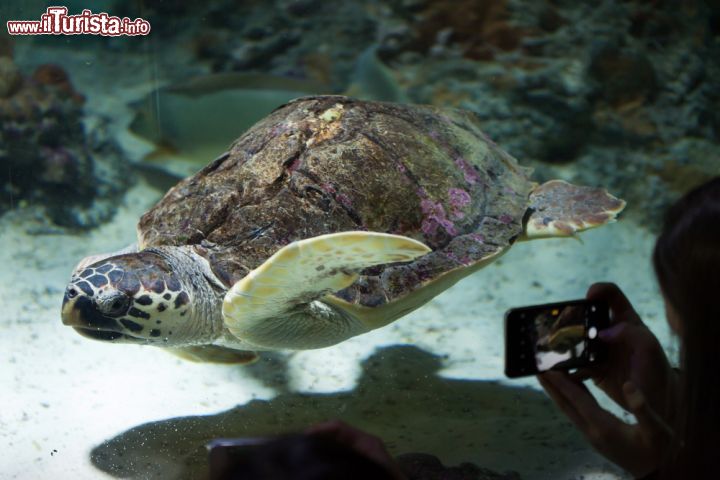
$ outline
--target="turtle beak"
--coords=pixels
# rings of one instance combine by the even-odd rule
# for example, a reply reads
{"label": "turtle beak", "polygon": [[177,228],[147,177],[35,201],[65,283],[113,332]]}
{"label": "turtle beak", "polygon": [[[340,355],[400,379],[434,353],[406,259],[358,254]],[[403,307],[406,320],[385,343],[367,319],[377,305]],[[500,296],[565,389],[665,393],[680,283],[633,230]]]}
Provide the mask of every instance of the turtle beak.
{"label": "turtle beak", "polygon": [[70,298],[66,292],[63,300],[61,316],[63,324],[69,326],[82,326],[79,315],[79,311],[75,307],[78,297]]}
{"label": "turtle beak", "polygon": [[110,341],[128,337],[122,333],[123,329],[115,319],[104,315],[97,310],[92,300],[82,294],[69,299],[66,294],[62,308],[62,320],[63,324],[74,328],[77,332],[86,337],[98,340],[103,340]]}

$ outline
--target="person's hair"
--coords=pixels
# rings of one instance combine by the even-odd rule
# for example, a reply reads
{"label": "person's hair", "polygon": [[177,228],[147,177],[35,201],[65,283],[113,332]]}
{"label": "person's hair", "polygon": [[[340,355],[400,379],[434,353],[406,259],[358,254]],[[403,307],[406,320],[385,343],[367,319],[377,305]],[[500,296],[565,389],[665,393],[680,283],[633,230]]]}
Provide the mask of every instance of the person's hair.
{"label": "person's hair", "polygon": [[365,480],[369,479],[392,480],[393,476],[387,469],[368,457],[322,433],[312,434],[292,434],[278,437],[267,442],[242,450],[230,458],[227,465],[223,466],[222,471],[210,476],[214,480]]}
{"label": "person's hair", "polygon": [[653,263],[660,287],[665,298],[679,318],[681,343],[682,396],[675,427],[676,441],[666,466],[661,469],[661,478],[714,478],[720,453],[720,387],[717,356],[720,351],[720,176],[689,192],[668,210],[662,232],[657,241],[653,255]]}

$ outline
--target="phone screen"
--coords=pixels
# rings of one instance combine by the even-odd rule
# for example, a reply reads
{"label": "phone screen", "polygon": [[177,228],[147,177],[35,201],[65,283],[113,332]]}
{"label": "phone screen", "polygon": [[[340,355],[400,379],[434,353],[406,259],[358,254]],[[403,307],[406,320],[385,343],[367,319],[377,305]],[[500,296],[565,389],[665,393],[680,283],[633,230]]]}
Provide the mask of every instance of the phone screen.
{"label": "phone screen", "polygon": [[568,370],[592,365],[604,359],[605,351],[601,342],[596,339],[598,331],[607,327],[609,323],[609,313],[607,305],[601,302],[582,300],[524,307],[509,310],[506,314],[505,323],[505,373],[510,378],[537,374],[551,369]]}

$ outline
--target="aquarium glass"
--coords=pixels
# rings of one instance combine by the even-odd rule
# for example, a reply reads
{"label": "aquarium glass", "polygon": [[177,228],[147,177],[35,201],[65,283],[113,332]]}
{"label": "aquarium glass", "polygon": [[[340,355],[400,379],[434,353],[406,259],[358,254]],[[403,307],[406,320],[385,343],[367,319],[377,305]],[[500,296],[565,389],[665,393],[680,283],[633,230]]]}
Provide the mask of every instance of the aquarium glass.
{"label": "aquarium glass", "polygon": [[[0,4],[0,293],[0,479],[208,478],[208,443],[219,438],[273,437],[337,418],[383,439],[390,454],[437,476],[449,468],[487,469],[503,478],[544,479],[631,479],[592,449],[531,376],[511,380],[504,376],[504,314],[509,308],[583,298],[591,283],[617,282],[675,363],[678,343],[669,328],[649,258],[666,208],[683,193],[720,173],[720,3],[715,1],[423,0],[63,1],[7,0]],[[328,260],[330,275],[358,278],[352,294],[336,296],[317,259],[285,276],[274,266],[275,291],[239,289],[239,318],[271,316],[288,345],[269,340],[264,349],[205,349],[214,328],[223,328],[225,348],[246,328],[226,329],[219,311],[224,292],[286,244],[322,233],[356,230],[361,240],[382,227],[384,233],[415,232],[409,236],[437,250],[465,232],[477,242],[436,257],[427,269],[395,269],[394,285],[431,285],[427,298],[398,305],[405,293],[379,295],[375,283],[383,269],[353,261],[382,251],[381,243],[335,246],[343,260]],[[85,257],[138,248],[184,245],[204,261],[191,282],[215,300],[205,304],[146,263],[130,259],[115,271]],[[345,132],[349,99],[326,100],[314,115],[314,136],[282,119],[240,138],[251,126],[294,98],[337,94],[363,101],[434,107],[367,107],[367,118]],[[537,216],[539,207],[567,213],[583,200],[598,211],[600,190],[568,195],[530,196],[551,179],[604,190],[627,203],[614,222],[620,203],[608,204],[612,214],[574,213],[596,227],[582,232]],[[195,325],[176,327],[176,335],[192,337],[183,353],[162,347],[167,330],[142,308],[106,300],[111,285],[124,281],[125,288],[148,288],[147,306],[191,312]],[[325,327],[315,327],[302,344],[293,319],[332,316],[357,300],[367,332],[323,347]],[[357,142],[328,152],[321,143],[360,132]],[[633,419],[590,384],[602,405],[626,421]],[[177,183],[197,173],[162,200],[168,209],[142,218]],[[124,322],[96,313],[101,297],[107,312],[125,308]],[[465,132],[451,135],[432,126],[444,123]],[[308,317],[291,316],[317,301]],[[283,157],[286,146],[305,153]],[[147,250],[142,258],[161,262]]]}

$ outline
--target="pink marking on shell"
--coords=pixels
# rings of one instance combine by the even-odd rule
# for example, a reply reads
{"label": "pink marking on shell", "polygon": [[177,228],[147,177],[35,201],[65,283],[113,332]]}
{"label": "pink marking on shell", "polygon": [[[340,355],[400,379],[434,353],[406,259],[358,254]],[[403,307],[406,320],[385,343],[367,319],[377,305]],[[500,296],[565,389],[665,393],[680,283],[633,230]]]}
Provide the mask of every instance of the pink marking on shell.
{"label": "pink marking on shell", "polygon": [[321,186],[322,190],[327,193],[332,194],[334,194],[336,191],[332,184],[328,183],[323,183]]}
{"label": "pink marking on shell", "polygon": [[288,130],[286,123],[281,123],[272,127],[271,132],[272,137],[278,136]]}
{"label": "pink marking on shell", "polygon": [[335,194],[335,199],[344,206],[348,208],[352,206],[352,203],[350,199],[347,195],[340,193]]}
{"label": "pink marking on shell", "polygon": [[351,207],[352,203],[349,197],[342,193],[338,193],[334,186],[330,183],[324,183],[319,186],[326,193],[333,196],[335,200],[339,202],[342,205],[349,208]]}
{"label": "pink marking on shell", "polygon": [[483,234],[479,233],[472,233],[474,234],[470,234],[470,238],[480,243],[484,243],[485,241],[485,237]]}
{"label": "pink marking on shell", "polygon": [[442,211],[443,216],[444,214],[444,210],[442,206],[439,202],[434,202],[429,199],[423,199],[420,204],[422,212],[427,215],[435,215],[438,211]]}
{"label": "pink marking on shell", "polygon": [[461,208],[467,205],[471,202],[471,198],[468,192],[462,189],[456,188],[450,188],[448,193],[449,195],[451,205],[456,208]]}
{"label": "pink marking on shell", "polygon": [[298,169],[301,163],[301,159],[302,158],[298,157],[288,166],[288,170],[291,174],[292,173]]}
{"label": "pink marking on shell", "polygon": [[461,209],[471,203],[471,198],[468,192],[462,189],[456,188],[450,188],[448,192],[449,200],[451,211],[452,216],[456,219],[460,219],[464,218],[465,214]]}
{"label": "pink marking on shell", "polygon": [[464,257],[458,257],[457,253],[446,251],[445,253],[446,257],[461,265],[468,265],[472,263],[472,259],[467,255],[462,256]]}
{"label": "pink marking on shell", "polygon": [[421,226],[421,231],[428,237],[434,236],[437,232],[438,224],[430,219],[423,219]]}
{"label": "pink marking on shell", "polygon": [[423,199],[421,202],[421,210],[426,217],[423,221],[421,227],[422,231],[427,235],[433,235],[437,232],[437,228],[440,227],[444,228],[449,235],[457,235],[457,230],[454,224],[447,217],[446,213],[442,204],[438,202],[434,202],[429,199]]}
{"label": "pink marking on shell", "polygon": [[507,225],[513,222],[513,217],[509,216],[511,215],[503,214],[498,219],[500,222]]}
{"label": "pink marking on shell", "polygon": [[455,253],[448,251],[445,252],[446,257],[452,260],[457,263],[462,263]]}
{"label": "pink marking on shell", "polygon": [[459,232],[453,223],[446,219],[441,224],[448,234],[453,236],[457,236]]}
{"label": "pink marking on shell", "polygon": [[470,163],[461,156],[457,156],[454,161],[455,165],[463,172],[465,181],[471,185],[476,184],[480,179],[478,172],[474,169]]}

